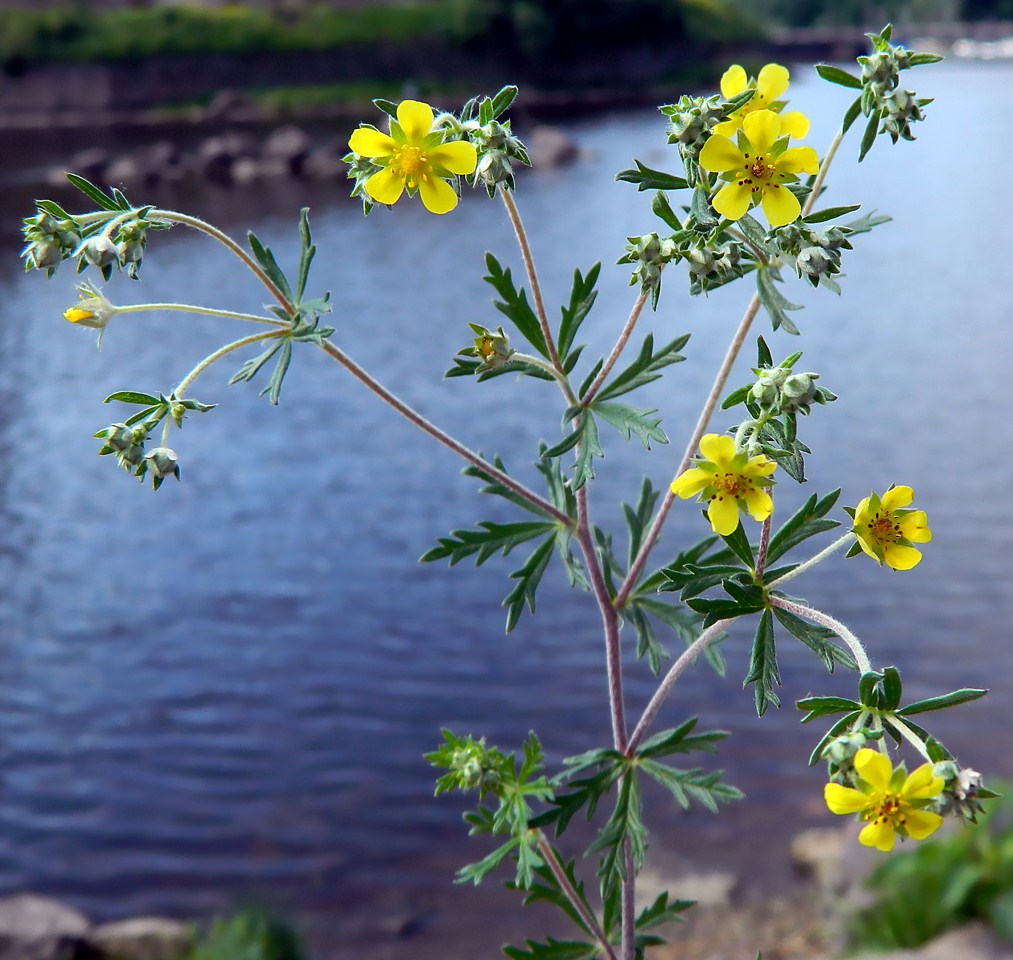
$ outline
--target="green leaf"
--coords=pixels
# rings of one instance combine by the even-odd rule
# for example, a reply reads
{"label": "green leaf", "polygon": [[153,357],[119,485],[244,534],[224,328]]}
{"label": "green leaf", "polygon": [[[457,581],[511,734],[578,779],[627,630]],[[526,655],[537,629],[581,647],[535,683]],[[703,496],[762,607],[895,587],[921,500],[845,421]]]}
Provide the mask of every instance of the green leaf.
{"label": "green leaf", "polygon": [[741,560],[750,569],[755,568],[755,557],[751,546],[745,533],[741,520],[735,530],[729,535],[722,535],[722,538],[733,554]]}
{"label": "green leaf", "polygon": [[669,895],[667,891],[662,891],[650,906],[646,907],[638,916],[635,922],[636,931],[647,930],[671,922],[682,922],[681,914],[694,905],[696,901],[686,900],[668,900]]}
{"label": "green leaf", "polygon": [[592,944],[575,941],[564,941],[548,937],[544,943],[526,939],[527,950],[506,944],[502,949],[504,954],[510,960],[594,960],[598,955],[598,947]]}
{"label": "green leaf", "polygon": [[260,370],[274,355],[281,348],[281,340],[274,340],[267,349],[255,357],[245,361],[239,371],[229,379],[229,386],[242,381],[248,382],[252,380]]}
{"label": "green leaf", "polygon": [[597,394],[596,401],[613,399],[659,378],[661,369],[685,359],[679,352],[689,340],[689,334],[682,335],[659,349],[655,353],[653,334],[649,334],[645,339],[637,357],[631,364],[604,386]]}
{"label": "green leaf", "polygon": [[833,739],[852,727],[861,715],[862,711],[855,711],[840,718],[828,731],[815,747],[810,756],[808,763],[810,767],[815,766],[822,758],[823,751]]}
{"label": "green leaf", "polygon": [[483,279],[492,286],[503,299],[499,301],[494,301],[494,306],[510,320],[521,334],[545,359],[549,359],[549,353],[539,321],[527,300],[526,292],[515,288],[510,270],[503,269],[492,253],[486,253],[487,275]]}
{"label": "green leaf", "polygon": [[511,579],[516,579],[518,582],[505,599],[503,605],[507,607],[506,633],[511,632],[516,626],[526,603],[531,613],[535,612],[535,593],[553,552],[555,537],[548,537],[533,552],[522,567],[510,575]]}
{"label": "green leaf", "polygon": [[560,358],[565,359],[569,353],[576,333],[592,307],[597,296],[595,288],[600,273],[601,263],[595,263],[584,277],[579,270],[575,270],[573,280],[569,304],[561,309],[562,318],[560,323],[557,346]]}
{"label": "green leaf", "polygon": [[693,717],[683,722],[680,726],[660,732],[643,741],[635,755],[639,758],[658,758],[675,754],[688,754],[692,752],[703,752],[712,753],[717,752],[714,745],[730,735],[727,731],[719,730],[693,734],[699,719]]}
{"label": "green leaf", "polygon": [[706,628],[724,619],[732,619],[757,612],[762,609],[762,605],[740,603],[739,601],[726,599],[694,598],[687,601],[687,606],[704,616],[703,623]]}
{"label": "green leaf", "polygon": [[774,252],[774,247],[767,241],[767,232],[759,222],[748,214],[744,214],[737,223],[749,242],[764,254],[769,255]]}
{"label": "green leaf", "polygon": [[863,160],[871,148],[877,136],[880,120],[880,110],[877,106],[872,112],[863,135],[860,147],[859,162]]}
{"label": "green leaf", "polygon": [[289,301],[293,300],[292,292],[288,281],[269,248],[264,246],[251,230],[247,235],[250,247],[259,264],[270,279],[281,291]]}
{"label": "green leaf", "polygon": [[823,519],[835,504],[840,494],[839,488],[820,499],[814,494],[783,524],[771,538],[768,547],[767,560],[770,565],[794,547],[815,535],[834,529],[840,525],[837,521]]}
{"label": "green leaf", "polygon": [[850,232],[851,236],[871,231],[874,227],[891,221],[893,218],[885,215],[876,215],[875,210],[858,219],[848,222],[845,226]]}
{"label": "green leaf", "polygon": [[658,640],[650,620],[639,604],[628,604],[624,609],[626,617],[634,629],[637,640],[636,657],[641,660],[647,655],[650,669],[655,676],[659,674],[664,661],[670,658],[669,652]]}
{"label": "green leaf", "polygon": [[[495,495],[512,503],[530,513],[556,522],[554,518],[547,514],[539,507],[493,478],[492,475],[473,465],[469,465],[461,471],[465,476],[477,478],[487,484],[478,491],[483,494]],[[499,456],[495,456],[491,465],[505,474],[508,473],[502,460]]]}
{"label": "green leaf", "polygon": [[496,119],[500,116],[512,105],[518,94],[518,87],[514,85],[505,85],[494,95],[491,102],[492,114],[492,119]]}
{"label": "green leaf", "polygon": [[738,789],[726,784],[720,783],[721,771],[706,773],[700,769],[682,770],[663,764],[651,759],[643,759],[638,762],[637,767],[670,792],[683,809],[689,810],[691,797],[713,813],[718,812],[718,803],[741,799],[743,795]]}
{"label": "green leaf", "polygon": [[760,300],[772,322],[773,329],[783,328],[785,332],[794,335],[800,334],[798,328],[785,312],[803,309],[801,305],[794,304],[787,300],[775,286],[769,270],[765,268],[757,270],[757,286]]}
{"label": "green leaf", "polygon": [[912,67],[922,65],[926,65],[942,61],[944,57],[940,55],[929,53],[915,53],[910,56],[909,65]]}
{"label": "green leaf", "polygon": [[78,175],[69,172],[65,175],[70,183],[95,203],[98,208],[108,211],[120,211],[126,209],[130,209],[129,205],[125,208],[116,203],[99,188],[86,179]]}
{"label": "green leaf", "polygon": [[267,385],[261,390],[260,395],[268,394],[270,402],[275,405],[279,403],[281,387],[291,361],[292,351],[292,340],[286,337],[281,343],[278,353],[278,358]]}
{"label": "green leaf", "polygon": [[600,444],[597,425],[593,416],[586,411],[583,417],[582,443],[577,448],[574,474],[571,487],[575,491],[581,488],[588,481],[595,478],[593,463],[595,457],[604,458],[604,451]]}
{"label": "green leaf", "polygon": [[304,293],[311,264],[316,252],[316,247],[312,243],[312,239],[308,221],[308,208],[303,207],[300,213],[299,229],[300,241],[300,257],[296,290],[296,299],[301,301]]}
{"label": "green leaf", "polygon": [[[585,934],[592,935],[581,915],[574,906],[551,868],[544,863],[533,871],[537,879],[527,886],[523,905],[527,906],[534,902],[543,901],[551,904],[567,915]],[[577,878],[575,871],[575,860],[565,861],[556,849],[552,847],[552,854],[556,859],[557,865],[562,870],[577,898],[589,914],[593,915],[594,911],[586,896],[583,882]],[[517,884],[508,882],[506,886],[520,889]]]}
{"label": "green leaf", "polygon": [[479,566],[500,551],[504,557],[516,546],[554,530],[555,524],[535,521],[502,524],[485,521],[478,524],[479,530],[454,530],[448,538],[438,538],[439,546],[431,549],[422,556],[419,562],[431,562],[448,558],[451,566],[472,555],[476,555],[475,565]]}
{"label": "green leaf", "polygon": [[521,842],[515,836],[480,861],[468,865],[457,871],[455,878],[456,883],[471,883],[478,886],[485,877],[499,866],[509,854],[515,850]]}
{"label": "green leaf", "polygon": [[118,391],[105,398],[104,403],[115,401],[131,404],[158,406],[166,402],[164,397],[156,397],[145,393],[133,391]]}
{"label": "green leaf", "polygon": [[896,711],[900,704],[902,693],[902,682],[899,673],[895,667],[885,667],[882,684],[883,696],[883,709],[891,712]]}
{"label": "green leaf", "polygon": [[906,716],[948,708],[979,699],[988,693],[988,689],[963,688],[947,694],[913,702],[896,711],[898,715]]}
{"label": "green leaf", "polygon": [[666,193],[658,191],[652,200],[652,212],[657,216],[670,228],[675,231],[681,230],[682,226],[681,222],[671,206]]}
{"label": "green leaf", "polygon": [[833,672],[836,662],[840,663],[848,669],[857,670],[857,665],[850,653],[831,641],[836,635],[833,631],[825,627],[811,623],[777,607],[773,607],[774,614],[781,623],[793,636],[811,649],[821,659],[828,671]]}
{"label": "green leaf", "polygon": [[749,670],[742,685],[754,684],[754,700],[758,716],[763,716],[769,705],[779,706],[780,701],[774,690],[775,685],[780,685],[780,680],[777,663],[772,616],[769,609],[765,609],[761,615],[754,637]]}
{"label": "green leaf", "polygon": [[602,896],[605,897],[626,878],[625,844],[628,840],[631,847],[634,869],[637,873],[642,865],[645,848],[646,829],[642,819],[641,793],[635,769],[628,769],[620,785],[615,807],[608,821],[587,851],[587,855],[603,851],[598,873],[601,882]]}
{"label": "green leaf", "polygon": [[842,123],[842,133],[847,133],[854,122],[862,112],[862,97],[858,97],[851,105],[845,113]]}
{"label": "green leaf", "polygon": [[796,706],[799,710],[808,711],[801,722],[806,723],[823,716],[846,712],[860,711],[862,705],[856,701],[847,698],[832,696],[807,697],[797,701]]}
{"label": "green leaf", "polygon": [[808,224],[819,223],[834,219],[859,209],[861,204],[852,204],[854,205],[839,206],[825,209],[821,211],[815,212],[803,218],[803,222]]}
{"label": "green leaf", "polygon": [[669,442],[667,435],[659,426],[662,418],[654,418],[650,416],[656,409],[640,409],[620,403],[599,401],[595,400],[589,407],[593,412],[616,428],[628,442],[634,433],[646,449],[650,449],[652,441],[659,444],[665,444]]}
{"label": "green leaf", "polygon": [[708,228],[715,227],[719,222],[712,209],[707,192],[702,186],[697,186],[694,190],[691,198],[690,211],[701,227]]}
{"label": "green leaf", "polygon": [[637,505],[635,509],[623,502],[622,506],[623,512],[629,534],[629,548],[627,556],[627,565],[631,566],[639,552],[643,536],[650,521],[660,493],[654,489],[649,477],[645,475],[642,480],[640,493]]}
{"label": "green leaf", "polygon": [[637,185],[638,192],[649,190],[676,190],[688,187],[688,182],[683,178],[647,167],[638,160],[634,159],[637,168],[624,170],[616,174],[615,180],[619,182],[628,182]]}
{"label": "green leaf", "polygon": [[846,87],[859,90],[863,87],[860,79],[835,66],[827,64],[818,64],[814,67],[820,77],[832,83]]}

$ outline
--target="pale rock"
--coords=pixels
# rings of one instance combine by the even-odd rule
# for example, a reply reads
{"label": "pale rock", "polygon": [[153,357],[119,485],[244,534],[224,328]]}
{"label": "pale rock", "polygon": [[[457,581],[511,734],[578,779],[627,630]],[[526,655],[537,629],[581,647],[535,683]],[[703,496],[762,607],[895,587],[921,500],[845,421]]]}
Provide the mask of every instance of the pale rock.
{"label": "pale rock", "polygon": [[91,925],[90,921],[80,912],[49,898],[27,893],[0,898],[0,960],[92,960],[97,957],[85,939]]}
{"label": "pale rock", "polygon": [[188,926],[176,920],[160,917],[141,917],[99,925],[89,934],[89,940],[102,954],[118,960],[185,960],[192,946],[192,934]]}

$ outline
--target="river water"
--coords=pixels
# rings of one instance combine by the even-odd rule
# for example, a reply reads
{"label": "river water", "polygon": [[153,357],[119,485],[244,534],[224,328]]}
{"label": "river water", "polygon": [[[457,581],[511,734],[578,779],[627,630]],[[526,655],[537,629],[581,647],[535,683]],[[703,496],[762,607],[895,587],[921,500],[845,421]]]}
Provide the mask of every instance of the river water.
{"label": "river water", "polygon": [[[194,362],[238,330],[227,321],[178,315],[130,315],[114,322],[99,354],[89,333],[66,327],[59,314],[73,300],[70,270],[50,282],[21,274],[11,233],[20,214],[7,196],[3,211],[0,470],[0,893],[31,889],[62,897],[103,920],[146,912],[202,917],[253,900],[294,915],[321,958],[488,958],[504,940],[543,932],[494,881],[477,890],[452,885],[453,871],[489,848],[465,837],[457,798],[432,799],[432,773],[422,759],[444,726],[514,748],[534,728],[554,761],[609,739],[600,632],[593,603],[550,570],[535,614],[505,637],[500,604],[522,555],[452,570],[414,562],[440,536],[500,512],[459,475],[460,463],[377,402],[320,352],[298,350],[277,410],[248,386],[226,387],[233,364],[205,374],[193,394],[221,406],[173,436],[184,478],[153,495],[97,457],[92,433],[120,415],[100,402],[114,389],[169,390]],[[803,489],[784,478],[778,489],[781,516],[810,494],[842,485],[846,504],[895,482],[913,485],[935,533],[918,570],[897,575],[862,558],[830,561],[796,584],[798,593],[844,620],[866,641],[876,663],[901,665],[911,699],[973,684],[993,687],[988,699],[937,717],[932,727],[964,762],[992,774],[1013,774],[1008,741],[1013,669],[1009,507],[1009,256],[1013,183],[1007,175],[1013,64],[950,63],[909,74],[920,94],[937,97],[915,144],[879,144],[859,167],[856,134],[834,164],[828,203],[863,202],[896,220],[855,241],[841,298],[790,282],[789,297],[805,303],[800,342],[759,323],[777,358],[797,349],[841,398],[800,425],[814,453]],[[336,296],[335,341],[418,409],[534,486],[535,443],[559,438],[557,402],[551,384],[439,379],[468,334],[466,322],[499,323],[481,276],[485,248],[522,273],[503,209],[477,195],[446,219],[405,203],[364,220],[341,188],[288,186],[163,198],[240,236],[250,226],[291,264],[297,207],[310,204],[319,251],[314,278]],[[717,761],[749,798],[720,814],[680,813],[660,794],[649,794],[650,869],[668,875],[713,866],[735,868],[755,887],[784,879],[787,841],[800,828],[832,823],[821,801],[823,774],[805,765],[820,730],[798,726],[797,697],[853,689],[850,677],[828,677],[809,652],[781,641],[782,707],[758,721],[740,681],[748,666],[748,631],[736,629],[724,646],[730,669],[723,680],[701,666],[667,703],[661,722],[671,726],[690,715],[733,733]],[[568,169],[523,177],[518,195],[551,306],[566,298],[571,270],[604,261],[599,303],[583,329],[589,357],[607,351],[633,300],[626,268],[613,266],[627,236],[654,230],[647,198],[611,177],[634,158],[675,169],[658,114],[641,110],[571,124],[585,157]],[[632,402],[659,408],[673,443],[648,454],[610,434],[592,494],[595,520],[618,535],[618,502],[635,499],[643,472],[665,485],[748,294],[736,287],[690,301],[673,270],[658,312],[642,321],[660,339],[692,332],[686,360]],[[152,239],[141,285],[116,276],[107,291],[116,302],[181,300],[255,311],[263,298],[242,270],[205,238],[178,230]],[[849,93],[803,77],[793,85],[793,105],[813,117],[812,143],[828,144]],[[678,503],[658,556],[703,533],[696,507]],[[650,673],[628,657],[626,674],[633,718],[654,689]],[[748,380],[748,351],[731,382]]]}

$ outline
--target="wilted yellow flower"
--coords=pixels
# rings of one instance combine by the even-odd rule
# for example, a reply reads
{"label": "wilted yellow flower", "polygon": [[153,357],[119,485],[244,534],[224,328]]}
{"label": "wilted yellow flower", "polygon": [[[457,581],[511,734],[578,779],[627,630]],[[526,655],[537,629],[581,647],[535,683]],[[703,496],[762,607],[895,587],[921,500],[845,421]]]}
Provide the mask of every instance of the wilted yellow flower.
{"label": "wilted yellow flower", "polygon": [[762,454],[751,458],[743,451],[736,451],[733,439],[728,435],[708,434],[701,439],[700,448],[703,458],[672,482],[670,491],[684,499],[700,494],[700,501],[708,501],[707,513],[714,532],[727,537],[738,527],[740,510],[748,512],[756,521],[763,521],[773,513],[773,501],[765,488],[774,484],[770,477],[777,465]]}
{"label": "wilted yellow flower", "polygon": [[801,204],[786,184],[797,181],[797,173],[815,174],[819,168],[818,155],[812,147],[782,148],[775,146],[784,133],[781,116],[769,110],[758,110],[744,117],[742,129],[746,142],[744,150],[727,137],[716,134],[708,139],[701,152],[699,160],[702,169],[723,174],[728,183],[718,191],[712,202],[715,210],[733,222],[745,215],[752,203],[759,202],[771,226],[781,226],[798,219],[801,213]]}
{"label": "wilted yellow flower", "polygon": [[915,496],[911,487],[905,486],[893,486],[880,497],[875,493],[861,501],[855,509],[853,531],[862,550],[881,564],[885,563],[895,570],[909,570],[920,562],[922,555],[912,544],[929,542],[932,538],[925,511],[906,509]]}
{"label": "wilted yellow flower", "polygon": [[428,104],[413,100],[403,100],[397,108],[397,119],[389,122],[390,136],[370,127],[363,126],[354,131],[349,140],[349,147],[354,153],[370,159],[383,168],[366,180],[365,189],[370,198],[379,203],[390,205],[400,198],[406,188],[411,196],[418,191],[424,205],[431,213],[442,214],[452,211],[458,202],[457,194],[447,181],[450,176],[473,173],[477,163],[477,152],[470,142],[462,140],[443,142],[443,133],[432,131],[434,112]]}
{"label": "wilted yellow flower", "polygon": [[65,310],[62,315],[67,321],[78,325],[99,330],[99,342],[100,346],[103,332],[110,319],[119,311],[89,280],[77,285],[78,297],[77,303]]}
{"label": "wilted yellow flower", "polygon": [[737,64],[731,66],[721,78],[720,89],[725,99],[730,99],[753,87],[755,92],[751,100],[714,128],[714,133],[731,138],[742,126],[745,117],[758,110],[772,110],[780,114],[782,122],[782,134],[801,139],[807,135],[810,124],[808,118],[800,112],[781,113],[777,101],[787,91],[789,84],[789,71],[781,65],[772,63],[763,67],[756,79],[748,78],[743,67]]}
{"label": "wilted yellow flower", "polygon": [[925,839],[942,824],[942,816],[921,808],[941,793],[945,785],[943,778],[934,776],[932,764],[926,762],[908,776],[903,766],[894,769],[889,759],[877,750],[862,748],[855,756],[855,769],[861,779],[858,790],[832,782],[825,785],[825,800],[831,812],[841,815],[857,812],[867,824],[859,834],[861,844],[886,852],[892,850],[897,835],[917,840]]}

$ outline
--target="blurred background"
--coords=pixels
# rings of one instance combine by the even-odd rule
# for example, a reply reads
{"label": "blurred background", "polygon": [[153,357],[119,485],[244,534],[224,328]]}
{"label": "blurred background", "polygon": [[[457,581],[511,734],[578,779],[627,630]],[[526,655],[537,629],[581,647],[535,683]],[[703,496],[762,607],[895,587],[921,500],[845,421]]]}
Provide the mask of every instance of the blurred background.
{"label": "blurred background", "polygon": [[[121,415],[101,403],[115,389],[167,391],[207,352],[242,333],[228,321],[170,313],[117,318],[97,353],[92,335],[59,319],[75,298],[68,264],[50,282],[22,271],[18,228],[39,195],[85,210],[62,176],[68,169],[123,188],[132,200],[185,210],[239,237],[252,228],[288,269],[297,257],[297,209],[309,205],[319,251],[310,288],[335,294],[335,342],[423,413],[533,486],[536,442],[560,437],[551,384],[440,379],[474,323],[499,325],[482,275],[486,248],[522,275],[509,222],[498,203],[472,195],[447,219],[407,202],[364,219],[339,162],[355,122],[378,119],[369,97],[415,95],[449,107],[516,81],[515,131],[544,148],[517,188],[552,314],[568,297],[571,272],[603,261],[599,300],[583,329],[589,358],[607,352],[634,299],[619,258],[626,238],[656,229],[649,196],[613,178],[633,160],[679,172],[657,104],[714,88],[728,63],[790,65],[792,106],[813,118],[809,142],[823,152],[852,97],[815,77],[813,60],[847,60],[864,50],[863,32],[894,19],[896,40],[949,57],[903,79],[933,102],[913,144],[880,142],[859,167],[855,133],[830,173],[828,200],[893,216],[846,255],[842,298],[789,281],[801,342],[757,321],[777,360],[798,348],[840,400],[800,424],[813,453],[807,485],[780,484],[778,513],[841,485],[844,505],[895,482],[912,485],[936,535],[917,570],[897,575],[862,558],[829,560],[797,590],[856,629],[880,664],[898,663],[911,699],[965,686],[992,686],[989,698],[938,716],[932,728],[965,764],[994,776],[1013,774],[1008,738],[1013,706],[1008,463],[1009,277],[1013,184],[1006,175],[1013,108],[1013,0],[913,0],[891,4],[810,0],[452,0],[448,2],[201,4],[0,0],[0,519],[0,894],[30,890],[59,898],[99,921],[154,913],[199,921],[252,903],[279,911],[295,925],[314,960],[477,960],[544,928],[493,880],[476,889],[453,886],[454,871],[488,851],[465,836],[458,799],[432,800],[433,775],[423,760],[445,726],[512,749],[534,728],[554,762],[609,738],[600,632],[594,607],[551,568],[535,613],[504,637],[501,604],[521,554],[476,569],[414,563],[442,535],[501,513],[460,476],[460,464],[378,403],[319,351],[297,351],[278,409],[217,366],[200,379],[194,395],[219,406],[173,436],[184,479],[153,494],[95,455],[93,433]],[[662,724],[692,716],[733,733],[717,761],[749,799],[718,815],[679,812],[661,793],[648,795],[651,872],[673,882],[700,870],[726,871],[743,897],[790,883],[789,843],[803,828],[828,825],[820,771],[805,764],[822,731],[800,726],[793,701],[810,693],[851,693],[852,678],[828,675],[807,651],[782,645],[782,707],[757,721],[745,676],[750,636],[737,629],[725,643],[727,677],[701,666],[666,705]],[[749,293],[739,285],[691,300],[673,268],[658,310],[641,322],[659,338],[692,332],[685,362],[643,391],[637,405],[657,407],[673,444],[648,452],[610,436],[593,491],[594,521],[620,536],[620,501],[635,501],[643,473],[665,486]],[[139,285],[118,274],[104,290],[114,303],[181,301],[258,312],[264,296],[241,266],[204,237],[178,229],[152,237]],[[686,503],[674,509],[658,560],[702,533],[698,510]],[[626,674],[634,716],[654,690],[652,675],[629,655]],[[729,382],[746,383],[755,354],[747,348]]]}

